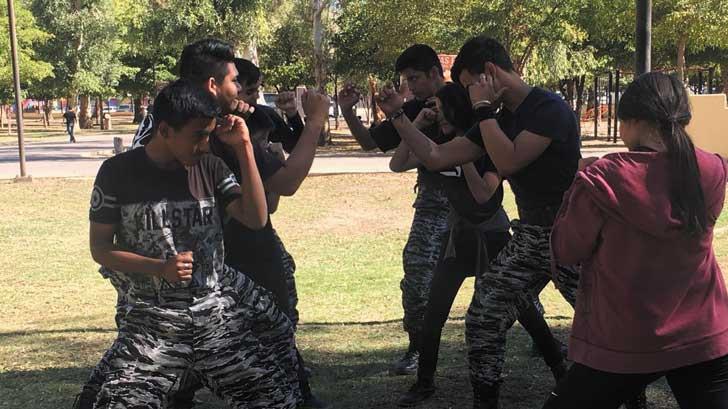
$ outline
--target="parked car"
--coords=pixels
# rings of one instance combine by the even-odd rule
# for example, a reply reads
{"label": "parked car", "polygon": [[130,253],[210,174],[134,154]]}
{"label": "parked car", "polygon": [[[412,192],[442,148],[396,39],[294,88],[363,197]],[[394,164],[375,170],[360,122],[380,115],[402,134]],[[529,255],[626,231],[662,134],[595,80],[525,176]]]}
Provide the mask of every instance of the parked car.
{"label": "parked car", "polygon": [[133,112],[132,106],[128,104],[122,104],[118,106],[118,112]]}
{"label": "parked car", "polygon": [[279,94],[275,93],[263,93],[262,96],[262,101],[259,102],[263,104],[274,108],[276,107],[275,102]]}

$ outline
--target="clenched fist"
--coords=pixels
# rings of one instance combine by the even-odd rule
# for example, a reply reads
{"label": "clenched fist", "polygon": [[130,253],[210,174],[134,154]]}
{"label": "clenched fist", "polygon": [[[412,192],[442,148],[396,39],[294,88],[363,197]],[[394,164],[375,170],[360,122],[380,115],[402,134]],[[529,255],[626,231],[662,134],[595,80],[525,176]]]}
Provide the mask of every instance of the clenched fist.
{"label": "clenched fist", "polygon": [[173,283],[185,281],[190,281],[192,278],[194,260],[193,259],[193,253],[190,251],[187,252],[183,252],[171,257],[166,260],[160,273],[160,277],[170,283]]}
{"label": "clenched fist", "polygon": [[404,100],[391,83],[386,83],[375,96],[378,105],[386,115],[388,117],[389,117],[404,106]]}
{"label": "clenched fist", "polygon": [[330,104],[330,100],[328,96],[313,90],[307,90],[302,96],[302,105],[307,121],[312,121],[316,123],[324,123],[328,118],[328,113]]}
{"label": "clenched fist", "polygon": [[293,117],[298,113],[296,101],[295,93],[290,91],[286,91],[279,93],[277,98],[275,102],[277,108],[284,112],[288,117]]}
{"label": "clenched fist", "polygon": [[225,144],[234,148],[242,147],[243,145],[251,143],[250,134],[248,128],[244,119],[235,115],[228,115],[218,120],[216,132],[217,137]]}
{"label": "clenched fist", "polygon": [[338,95],[338,102],[343,112],[347,112],[351,111],[354,106],[360,101],[361,95],[358,89],[354,85],[349,82],[348,81]]}

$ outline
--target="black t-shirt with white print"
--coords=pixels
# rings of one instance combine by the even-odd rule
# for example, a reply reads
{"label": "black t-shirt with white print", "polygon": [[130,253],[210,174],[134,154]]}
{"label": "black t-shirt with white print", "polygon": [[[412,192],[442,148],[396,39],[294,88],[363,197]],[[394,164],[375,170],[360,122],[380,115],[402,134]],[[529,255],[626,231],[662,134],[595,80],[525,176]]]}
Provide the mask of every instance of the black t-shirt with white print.
{"label": "black t-shirt with white print", "polygon": [[162,291],[166,288],[189,287],[208,289],[215,289],[223,276],[224,251],[222,217],[225,207],[240,196],[236,179],[224,162],[213,155],[204,155],[197,165],[169,170],[159,168],[149,159],[144,148],[125,152],[105,161],[98,172],[93,189],[89,217],[91,222],[117,225],[115,241],[122,249],[150,258],[165,259],[185,251],[192,251],[194,259],[192,283],[170,283],[160,278],[141,273],[123,273],[104,269],[104,273],[113,276],[111,281],[125,283],[125,291],[138,298]]}
{"label": "black t-shirt with white print", "polygon": [[[225,225],[226,263],[242,271],[247,270],[250,265],[268,261],[271,257],[277,257],[276,244],[270,217],[265,227],[259,230],[250,229],[233,219],[227,219]],[[269,111],[256,109],[246,122],[250,132],[257,167],[263,183],[286,165],[270,150],[268,142],[270,137],[277,131],[275,121],[268,115]],[[213,133],[210,138],[210,149],[212,153],[222,159],[240,181],[240,169],[237,159]],[[140,125],[133,139],[132,148],[139,148],[148,142],[152,135],[154,119],[150,113]],[[282,142],[292,149],[297,142],[302,126],[293,125],[290,134]]]}
{"label": "black t-shirt with white print", "polygon": [[[460,216],[472,224],[477,225],[491,219],[502,206],[503,194],[503,187],[500,183],[499,185],[489,200],[482,204],[477,203],[469,187],[461,166],[458,166],[455,172],[441,172],[446,181],[443,185],[444,190],[450,204],[455,212]],[[477,173],[481,177],[487,172],[497,173],[497,169],[487,154],[472,163],[475,168]]]}
{"label": "black t-shirt with white print", "polygon": [[[558,208],[562,201],[564,193],[571,185],[575,176],[581,156],[580,151],[578,127],[575,114],[560,96],[540,88],[533,88],[524,100],[513,113],[504,108],[500,110],[497,120],[501,129],[509,139],[513,140],[524,130],[550,139],[551,143],[539,157],[524,168],[507,178],[514,193],[521,217],[524,222],[524,214],[544,208]],[[481,147],[485,146],[478,125],[467,133],[467,138]]]}

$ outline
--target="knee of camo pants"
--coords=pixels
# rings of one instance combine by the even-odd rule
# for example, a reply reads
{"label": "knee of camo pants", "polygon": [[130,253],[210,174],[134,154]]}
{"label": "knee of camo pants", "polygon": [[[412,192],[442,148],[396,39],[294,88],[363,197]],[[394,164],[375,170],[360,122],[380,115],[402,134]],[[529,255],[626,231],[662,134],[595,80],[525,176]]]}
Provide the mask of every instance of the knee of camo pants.
{"label": "knee of camo pants", "polygon": [[299,386],[298,371],[298,362],[295,346],[295,338],[290,320],[277,306],[270,294],[241,273],[231,285],[232,289],[240,298],[238,302],[241,306],[247,306],[246,315],[241,319],[249,325],[261,348],[267,348],[268,354],[285,375],[287,385],[289,385],[296,400],[302,399]]}
{"label": "knee of camo pants", "polygon": [[[476,280],[476,289],[466,316],[466,341],[468,348],[468,356],[470,372],[470,378],[473,385],[494,385],[499,382],[505,360],[506,340],[507,331],[511,328],[517,317],[516,304],[504,294],[485,293],[482,288],[485,280]],[[493,302],[499,298],[498,302]]]}
{"label": "knee of camo pants", "polygon": [[537,296],[549,281],[548,275],[542,272],[543,257],[536,257],[539,253],[534,251],[533,240],[527,240],[516,231],[514,238],[521,240],[511,240],[495,259],[488,270],[477,276],[474,295],[466,317],[466,337],[471,374],[471,379],[474,385],[492,385],[500,380],[505,357],[506,335],[518,317],[519,311],[537,303]]}
{"label": "knee of camo pants", "polygon": [[404,311],[404,329],[408,332],[417,332],[421,327],[426,310],[430,287],[433,275],[448,228],[448,220],[449,208],[445,206],[436,207],[416,208],[408,240],[403,251],[403,258],[404,276],[400,284],[402,292],[402,303]]}
{"label": "knee of camo pants", "polygon": [[575,306],[581,272],[581,266],[568,266],[555,265],[556,273],[554,278],[556,287],[569,304],[573,307]]}
{"label": "knee of camo pants", "polygon": [[200,334],[195,343],[195,369],[200,373],[202,381],[215,393],[230,402],[233,408],[258,409],[294,409],[301,400],[297,374],[297,360],[292,330],[286,316],[278,310],[274,301],[270,297],[259,299],[253,312],[253,326],[249,329],[241,324],[251,317],[248,302],[239,303],[233,299],[237,296],[223,292],[220,296],[211,297],[210,302],[202,300],[197,301],[198,310],[192,310],[197,320],[196,325],[210,330]]}

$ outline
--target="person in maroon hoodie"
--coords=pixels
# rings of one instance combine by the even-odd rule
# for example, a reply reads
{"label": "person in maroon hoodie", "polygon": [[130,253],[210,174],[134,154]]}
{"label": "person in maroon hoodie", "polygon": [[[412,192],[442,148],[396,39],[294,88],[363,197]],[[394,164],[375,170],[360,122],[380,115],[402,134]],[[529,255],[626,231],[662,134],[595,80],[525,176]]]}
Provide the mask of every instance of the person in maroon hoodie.
{"label": "person in maroon hoodie", "polygon": [[608,155],[583,168],[566,194],[551,234],[553,262],[568,265],[582,264],[582,273],[568,353],[574,364],[544,405],[544,409],[615,409],[629,396],[662,377],[666,378],[681,408],[728,409],[728,297],[723,277],[712,247],[714,226],[723,206],[726,189],[726,167],[723,159],[694,147],[685,128],[692,119],[687,94],[682,83],[674,77],[659,73],[649,73],[637,78],[626,90],[618,110],[621,137],[631,151]]}

